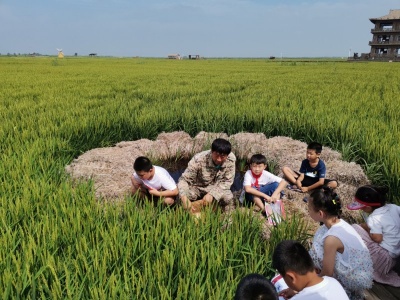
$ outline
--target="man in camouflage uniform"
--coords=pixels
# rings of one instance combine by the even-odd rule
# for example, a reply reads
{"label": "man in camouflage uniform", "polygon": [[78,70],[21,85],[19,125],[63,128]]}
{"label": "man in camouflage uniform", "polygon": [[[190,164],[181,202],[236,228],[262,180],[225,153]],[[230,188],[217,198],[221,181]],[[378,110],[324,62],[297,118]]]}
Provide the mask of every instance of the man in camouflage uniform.
{"label": "man in camouflage uniform", "polygon": [[233,183],[235,175],[235,165],[236,157],[231,151],[231,145],[229,141],[221,138],[217,138],[213,142],[210,150],[203,151],[195,155],[189,162],[187,168],[180,178],[178,184],[179,193],[182,205],[188,211],[193,212],[192,202],[198,200],[203,200],[203,205],[210,205],[214,200],[219,203],[222,201],[224,205],[231,205],[233,202],[233,195],[230,188]]}

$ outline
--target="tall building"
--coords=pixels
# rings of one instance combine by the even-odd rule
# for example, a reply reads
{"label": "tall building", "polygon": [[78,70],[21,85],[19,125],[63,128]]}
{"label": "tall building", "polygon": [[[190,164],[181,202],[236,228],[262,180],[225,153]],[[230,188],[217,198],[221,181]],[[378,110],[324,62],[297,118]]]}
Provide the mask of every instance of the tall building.
{"label": "tall building", "polygon": [[389,11],[389,14],[378,18],[370,18],[370,21],[376,26],[370,31],[373,35],[372,39],[369,43],[371,49],[369,55],[369,59],[376,60],[395,60],[400,61],[400,9],[394,9]]}

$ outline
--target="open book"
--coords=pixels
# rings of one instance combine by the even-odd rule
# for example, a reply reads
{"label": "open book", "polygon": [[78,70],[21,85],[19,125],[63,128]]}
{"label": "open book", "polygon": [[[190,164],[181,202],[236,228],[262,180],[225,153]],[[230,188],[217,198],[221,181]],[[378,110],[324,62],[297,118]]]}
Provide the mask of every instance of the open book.
{"label": "open book", "polygon": [[266,203],[265,205],[265,209],[268,223],[271,225],[276,225],[280,223],[285,217],[285,212],[283,202],[282,200],[278,200],[274,202],[276,203]]}
{"label": "open book", "polygon": [[[283,290],[288,289],[288,287],[286,283],[280,274],[276,274],[271,280],[271,281],[275,288],[278,294],[279,295]],[[281,296],[280,295],[279,300],[283,300],[285,299]]]}

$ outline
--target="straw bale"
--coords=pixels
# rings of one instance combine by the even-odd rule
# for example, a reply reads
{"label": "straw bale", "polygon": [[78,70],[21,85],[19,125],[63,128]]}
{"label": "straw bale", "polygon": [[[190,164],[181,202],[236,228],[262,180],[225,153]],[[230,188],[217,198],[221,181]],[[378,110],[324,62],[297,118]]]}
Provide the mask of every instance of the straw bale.
{"label": "straw bale", "polygon": [[194,138],[194,140],[193,153],[197,153],[202,151],[206,149],[210,149],[213,140],[217,138],[221,138],[228,139],[228,135],[225,133],[213,133],[201,131]]}
{"label": "straw bale", "polygon": [[[263,133],[250,133],[242,132],[229,136],[224,133],[217,133],[199,132],[193,139],[185,132],[179,131],[168,133],[161,133],[155,141],[144,139],[133,141],[122,141],[113,147],[99,148],[88,151],[72,161],[65,169],[72,179],[81,180],[93,180],[96,196],[100,198],[113,199],[120,199],[129,194],[131,186],[130,179],[133,170],[132,165],[136,157],[144,155],[157,160],[170,159],[191,158],[194,154],[209,148],[215,138],[221,137],[231,141],[235,155],[239,158],[249,158],[252,154],[263,153],[269,161],[274,161],[281,171],[283,166],[288,166],[294,170],[298,170],[306,152],[306,143],[288,137],[278,136],[267,139]],[[341,153],[324,146],[321,157],[327,164],[327,178],[333,178],[338,180],[339,184],[337,191],[343,202],[343,215],[345,219],[354,220],[359,219],[359,212],[350,212],[344,206],[351,201],[358,186],[369,183],[368,179],[360,165],[353,162],[346,162],[341,160]],[[312,223],[316,223],[309,218],[306,203],[302,201],[307,194],[292,191],[285,188],[286,197],[285,204],[288,213],[295,212]],[[237,198],[241,191],[236,191],[233,195]],[[224,211],[231,211],[229,207]]]}
{"label": "straw bale", "polygon": [[252,154],[259,153],[263,153],[262,149],[267,137],[262,133],[250,133],[242,132],[237,134],[233,135],[229,138],[237,158],[244,159],[249,159]]}
{"label": "straw bale", "polygon": [[165,159],[163,160],[174,158],[190,158],[193,154],[194,142],[188,133],[182,131],[177,132],[165,133],[159,134],[156,140],[153,148],[154,152],[152,157],[155,157],[159,159]]}
{"label": "straw bale", "polygon": [[331,178],[338,179],[342,182],[350,183],[357,186],[364,185],[369,183],[369,181],[362,168],[362,167],[354,162],[347,162],[339,160],[332,160],[326,162],[327,172],[327,178]]}

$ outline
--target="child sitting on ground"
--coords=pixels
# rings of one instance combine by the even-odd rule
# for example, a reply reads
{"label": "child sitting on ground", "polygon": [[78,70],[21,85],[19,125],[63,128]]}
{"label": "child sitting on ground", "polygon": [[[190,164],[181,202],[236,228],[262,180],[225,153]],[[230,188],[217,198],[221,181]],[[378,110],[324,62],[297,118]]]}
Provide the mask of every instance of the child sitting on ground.
{"label": "child sitting on ground", "polygon": [[367,219],[367,223],[352,225],[360,235],[370,252],[374,268],[373,277],[375,281],[397,287],[400,287],[400,277],[393,269],[396,263],[396,258],[400,257],[400,207],[393,204],[386,204],[387,199],[386,195],[388,191],[388,188],[369,185],[366,185],[359,188],[356,192],[354,202],[346,207],[351,210],[357,210],[361,209],[364,213],[370,214]]}
{"label": "child sitting on ground", "polygon": [[278,295],[276,290],[272,283],[263,276],[259,274],[249,274],[242,278],[237,287],[234,300],[278,300]]}
{"label": "child sitting on ground", "polygon": [[287,184],[287,182],[281,178],[265,170],[267,166],[267,160],[265,156],[261,154],[254,154],[250,159],[250,169],[245,173],[244,180],[243,184],[245,192],[245,203],[254,203],[258,207],[264,212],[265,210],[265,202],[269,203],[281,199],[281,193],[284,188]]}
{"label": "child sitting on ground", "polygon": [[367,248],[359,235],[352,226],[340,218],[341,212],[341,201],[337,194],[333,192],[329,187],[324,188],[313,191],[308,200],[308,208],[310,216],[314,221],[323,223],[316,232],[314,237],[310,254],[317,268],[321,269],[320,276],[331,276],[337,279],[343,286],[350,299],[364,299],[364,290],[371,288],[372,284],[373,269],[370,255]]}
{"label": "child sitting on ground", "polygon": [[331,300],[342,300],[349,299],[343,288],[337,280],[331,277],[326,276],[320,277],[316,272],[314,264],[309,254],[303,245],[296,241],[290,240],[286,240],[279,243],[275,249],[272,258],[272,267],[276,269],[281,275],[289,288],[281,292],[280,295],[287,299],[289,298],[298,300],[303,299],[309,299],[316,300],[320,299]]}
{"label": "child sitting on ground", "polygon": [[315,142],[311,142],[307,147],[306,155],[306,159],[302,161],[299,173],[286,166],[285,165],[282,169],[284,176],[289,182],[295,186],[288,186],[293,189],[297,189],[303,192],[307,192],[321,187],[325,185],[331,188],[337,188],[337,181],[330,179],[325,179],[326,173],[326,167],[324,162],[320,158],[322,150],[322,144]]}
{"label": "child sitting on ground", "polygon": [[150,160],[147,157],[141,156],[135,159],[133,166],[135,172],[134,172],[131,178],[132,186],[132,193],[136,195],[137,191],[141,197],[148,198],[155,198],[156,202],[160,198],[162,198],[165,205],[171,205],[175,203],[176,196],[178,195],[178,189],[174,180],[164,168],[157,166],[153,166]]}

